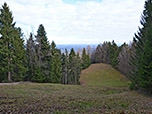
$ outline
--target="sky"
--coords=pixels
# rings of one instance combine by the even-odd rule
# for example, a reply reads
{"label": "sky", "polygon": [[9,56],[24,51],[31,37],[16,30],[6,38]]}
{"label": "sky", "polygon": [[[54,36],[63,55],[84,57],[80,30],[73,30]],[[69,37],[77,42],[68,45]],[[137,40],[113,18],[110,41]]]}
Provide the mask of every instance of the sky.
{"label": "sky", "polygon": [[138,26],[140,26],[140,18],[144,8],[144,4],[145,0],[0,0],[0,8],[5,1],[10,8],[13,14],[15,23],[17,27],[21,27],[26,39],[28,39],[30,32],[36,34],[40,24],[43,24],[47,33],[48,40],[51,42],[52,40],[56,42],[56,44],[97,44],[102,43],[105,41],[110,41],[114,40],[117,44],[121,44],[125,42],[128,43],[133,40],[134,33],[138,31]]}

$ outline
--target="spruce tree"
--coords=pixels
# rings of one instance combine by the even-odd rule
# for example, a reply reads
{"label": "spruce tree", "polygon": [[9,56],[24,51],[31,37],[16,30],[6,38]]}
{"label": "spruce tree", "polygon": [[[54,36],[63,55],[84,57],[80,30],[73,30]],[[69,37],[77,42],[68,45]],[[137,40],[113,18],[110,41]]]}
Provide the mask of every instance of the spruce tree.
{"label": "spruce tree", "polygon": [[62,68],[61,63],[61,51],[60,50],[56,48],[56,45],[54,41],[52,41],[51,46],[51,59],[50,64],[51,66],[50,67],[51,71],[50,69],[51,73],[50,74],[51,78],[51,82],[56,83],[61,83],[61,76],[62,76],[61,72]]}
{"label": "spruce tree", "polygon": [[[79,80],[81,71],[82,70],[81,63],[82,63],[81,59],[79,55],[79,52],[77,52],[76,59],[76,75],[75,82],[78,84],[80,84]],[[90,58],[89,57],[89,59],[90,59]]]}
{"label": "spruce tree", "polygon": [[110,64],[114,67],[116,67],[118,63],[117,59],[119,52],[118,51],[118,47],[116,43],[115,43],[113,39],[112,43],[110,42],[108,43],[109,47],[108,52],[109,52]]}
{"label": "spruce tree", "polygon": [[152,40],[151,41],[152,36],[151,31],[152,33],[152,0],[147,0],[145,3],[145,8],[142,15],[141,19],[140,23],[141,21],[142,28],[139,28],[139,30],[137,34],[135,34],[134,41],[136,43],[135,46],[135,54],[130,58],[132,58],[130,63],[132,67],[133,71],[129,77],[132,82],[132,86],[135,87],[141,88],[150,89],[152,84],[152,77],[151,73],[152,69],[151,65],[152,59],[152,55],[151,50],[150,50],[152,46],[151,44]]}
{"label": "spruce tree", "polygon": [[[12,14],[10,11],[10,10],[6,3],[4,3],[4,4],[0,10],[1,14],[0,12],[0,32],[1,36],[0,40],[1,46],[0,50],[1,60],[0,59],[1,63],[1,75],[5,76],[4,77],[3,79],[7,79],[8,78],[9,81],[13,80],[11,78],[11,77],[13,69],[12,60],[13,55],[13,51],[11,47],[12,46],[13,36],[13,29],[15,25],[15,23],[13,23],[13,19]],[[7,75],[7,78],[6,77]]]}
{"label": "spruce tree", "polygon": [[45,29],[43,25],[41,24],[38,29],[36,37],[36,53],[38,58],[37,65],[38,66],[37,71],[38,69],[37,73],[39,74],[37,74],[39,78],[40,78],[42,79],[38,81],[45,82],[51,81],[50,80],[50,65],[49,65],[51,57],[50,47],[49,42],[47,38]]}
{"label": "spruce tree", "polygon": [[33,35],[34,34],[30,33],[30,36],[28,40],[27,41],[26,47],[27,59],[27,63],[28,61],[27,65],[28,69],[27,75],[25,80],[32,81],[33,81],[35,76],[36,76],[36,68],[38,67],[36,63],[37,63],[36,49],[36,45],[34,41]]}
{"label": "spruce tree", "polygon": [[68,84],[69,68],[69,61],[68,52],[66,48],[65,50],[65,54],[63,53],[61,58],[62,64],[62,83],[64,84]]}
{"label": "spruce tree", "polygon": [[76,58],[75,60],[76,56],[74,49],[72,48],[69,55],[69,71],[70,69],[69,73],[68,82],[71,83],[76,83],[74,82],[76,74],[74,73],[76,73],[75,70],[75,66],[76,60],[75,62]]}
{"label": "spruce tree", "polygon": [[23,37],[23,33],[22,33],[20,28],[15,28],[14,33],[13,31],[14,39],[12,45],[13,49],[14,47],[13,52],[13,62],[12,60],[13,65],[12,80],[15,81],[24,81],[27,69],[26,62],[27,64],[26,58],[27,60],[26,56],[26,52],[25,47],[23,43],[24,43]]}
{"label": "spruce tree", "polygon": [[0,70],[1,70],[0,74],[1,80],[16,81],[18,81],[23,80],[24,76],[23,76],[26,71],[24,64],[25,60],[25,51],[23,43],[25,41],[21,38],[22,36],[21,29],[15,27],[15,23],[13,22],[13,18],[12,13],[6,3],[4,3],[4,4],[0,10]]}
{"label": "spruce tree", "polygon": [[[150,21],[149,19],[150,25],[148,28],[146,36],[146,40],[144,46],[143,52],[141,56],[139,70],[140,77],[139,78],[140,83],[139,83],[141,88],[145,88],[146,89],[150,92],[152,92],[152,23],[151,25],[152,21],[152,17]],[[152,10],[151,8],[151,12],[152,14]]]}
{"label": "spruce tree", "polygon": [[89,55],[86,54],[86,52],[85,48],[83,48],[82,57],[82,68],[85,69],[90,66],[91,62]]}
{"label": "spruce tree", "polygon": [[63,52],[61,56],[61,60],[62,72],[61,83],[64,84],[66,84],[65,81],[66,70],[64,69],[66,69],[65,62],[65,54]]}

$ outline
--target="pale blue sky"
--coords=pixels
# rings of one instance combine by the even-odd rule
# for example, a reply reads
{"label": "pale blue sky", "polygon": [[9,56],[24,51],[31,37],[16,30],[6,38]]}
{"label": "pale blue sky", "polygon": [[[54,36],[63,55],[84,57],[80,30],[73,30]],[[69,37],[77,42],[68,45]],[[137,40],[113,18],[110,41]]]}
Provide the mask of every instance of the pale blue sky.
{"label": "pale blue sky", "polygon": [[64,3],[73,4],[74,4],[78,2],[91,2],[89,1],[97,2],[101,2],[103,0],[63,0]]}
{"label": "pale blue sky", "polygon": [[7,2],[11,9],[13,13],[14,19],[16,21],[16,25],[21,27],[27,39],[29,36],[30,32],[34,32],[36,34],[39,24],[43,24],[46,30],[48,38],[50,42],[53,40],[58,44],[97,44],[101,43],[105,41],[110,41],[115,40],[119,44],[125,42],[129,43],[131,41],[134,34],[138,29],[141,14],[143,10],[145,0],[88,0],[0,0],[0,6],[5,2]]}

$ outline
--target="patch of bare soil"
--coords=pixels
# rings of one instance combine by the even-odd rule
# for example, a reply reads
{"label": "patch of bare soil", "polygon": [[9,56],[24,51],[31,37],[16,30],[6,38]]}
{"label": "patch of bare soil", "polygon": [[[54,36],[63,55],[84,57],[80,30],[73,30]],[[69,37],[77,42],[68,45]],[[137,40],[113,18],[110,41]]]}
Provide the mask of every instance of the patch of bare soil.
{"label": "patch of bare soil", "polygon": [[14,82],[12,83],[0,83],[0,86],[4,86],[8,85],[6,86],[13,85],[21,85],[25,84],[23,85],[27,84],[31,84],[33,82]]}

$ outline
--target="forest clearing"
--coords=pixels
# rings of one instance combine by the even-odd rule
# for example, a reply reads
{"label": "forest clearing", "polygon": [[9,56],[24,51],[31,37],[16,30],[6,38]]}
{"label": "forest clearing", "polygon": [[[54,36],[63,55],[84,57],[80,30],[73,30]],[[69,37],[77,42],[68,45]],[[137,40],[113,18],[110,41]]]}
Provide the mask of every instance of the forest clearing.
{"label": "forest clearing", "polygon": [[[83,113],[92,114],[104,113],[111,114],[138,114],[142,113],[144,114],[148,114],[152,113],[152,100],[151,96],[146,95],[139,93],[136,91],[129,91],[128,81],[123,75],[114,69],[110,65],[102,64],[93,64],[87,69],[83,70],[79,80],[85,84],[81,85],[69,85],[42,83],[22,83],[15,85],[8,85],[0,86],[0,113],[40,113],[51,114],[49,113],[56,114],[85,114]],[[114,81],[112,77],[116,77]],[[118,73],[120,75],[114,75]],[[90,78],[94,76],[96,78]]]}
{"label": "forest clearing", "polygon": [[17,0],[1,0],[0,3],[0,114],[152,114],[152,0],[67,0],[40,0],[36,2],[35,1]]}

